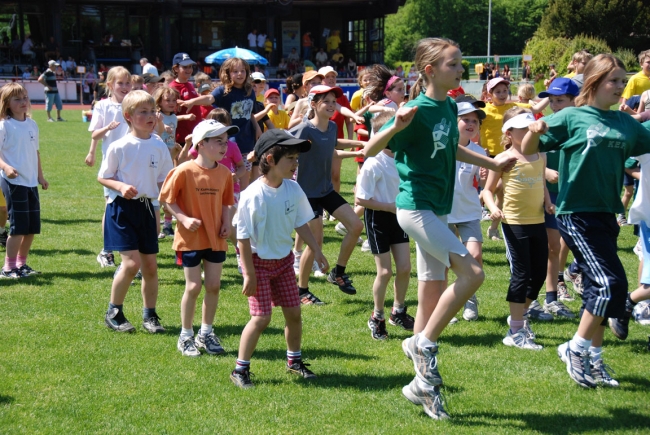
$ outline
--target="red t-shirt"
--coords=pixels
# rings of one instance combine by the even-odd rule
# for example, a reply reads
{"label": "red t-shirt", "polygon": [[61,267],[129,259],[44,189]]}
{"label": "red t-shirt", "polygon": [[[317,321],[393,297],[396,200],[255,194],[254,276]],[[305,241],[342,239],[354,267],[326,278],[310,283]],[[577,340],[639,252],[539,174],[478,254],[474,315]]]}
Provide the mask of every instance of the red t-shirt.
{"label": "red t-shirt", "polygon": [[[194,105],[189,113],[194,114],[197,118],[193,121],[179,121],[176,130],[176,142],[180,144],[185,144],[185,137],[189,134],[191,134],[195,126],[203,119],[202,116],[200,106]],[[199,96],[191,82],[181,83],[174,79],[169,86],[179,92],[181,100],[186,101],[195,98]],[[182,115],[188,113],[185,108],[179,108],[176,115]]]}
{"label": "red t-shirt", "polygon": [[[344,132],[345,118],[340,112],[336,111],[330,120],[336,123],[337,127],[337,138],[341,139],[344,138]],[[340,96],[342,97],[337,98],[336,102],[343,107],[345,107],[352,111],[349,101],[345,95]],[[352,137],[348,139],[353,139]]]}

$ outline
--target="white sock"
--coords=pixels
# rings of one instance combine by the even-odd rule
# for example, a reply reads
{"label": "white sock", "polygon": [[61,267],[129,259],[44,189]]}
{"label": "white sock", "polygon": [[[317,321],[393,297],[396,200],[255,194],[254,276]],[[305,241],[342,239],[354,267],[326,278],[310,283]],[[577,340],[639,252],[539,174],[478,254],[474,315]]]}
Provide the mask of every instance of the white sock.
{"label": "white sock", "polygon": [[596,347],[590,346],[589,351],[591,355],[591,359],[594,363],[595,362],[602,359],[602,355],[603,351],[602,347]]}
{"label": "white sock", "polygon": [[192,328],[188,329],[182,328],[181,331],[180,337],[184,339],[189,337],[193,337],[194,335],[193,329]]}
{"label": "white sock", "polygon": [[436,343],[431,341],[427,338],[421,333],[416,336],[416,343],[418,347],[423,348],[429,348],[437,345],[436,344]]}
{"label": "white sock", "polygon": [[584,350],[588,350],[591,346],[591,340],[587,340],[579,336],[577,332],[576,333],[569,343],[569,346],[571,350],[579,352]]}
{"label": "white sock", "polygon": [[201,324],[200,334],[203,335],[207,335],[209,334],[213,331],[213,327],[210,323],[210,325],[206,324]]}

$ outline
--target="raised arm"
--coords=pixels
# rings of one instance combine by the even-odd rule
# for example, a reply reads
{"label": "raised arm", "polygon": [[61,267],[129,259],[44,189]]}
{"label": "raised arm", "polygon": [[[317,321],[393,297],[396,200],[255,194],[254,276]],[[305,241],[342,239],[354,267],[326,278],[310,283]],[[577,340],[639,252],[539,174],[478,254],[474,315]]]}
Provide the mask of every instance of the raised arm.
{"label": "raised arm", "polygon": [[396,113],[394,123],[389,127],[373,135],[371,139],[366,144],[364,148],[364,153],[366,157],[371,157],[376,155],[385,148],[394,135],[408,126],[412,121],[417,111],[417,106],[411,107],[401,107]]}
{"label": "raised arm", "polygon": [[539,142],[540,136],[548,131],[548,125],[542,120],[537,120],[537,121],[529,125],[529,130],[524,137],[522,144],[522,154],[529,155],[537,153],[539,150]]}

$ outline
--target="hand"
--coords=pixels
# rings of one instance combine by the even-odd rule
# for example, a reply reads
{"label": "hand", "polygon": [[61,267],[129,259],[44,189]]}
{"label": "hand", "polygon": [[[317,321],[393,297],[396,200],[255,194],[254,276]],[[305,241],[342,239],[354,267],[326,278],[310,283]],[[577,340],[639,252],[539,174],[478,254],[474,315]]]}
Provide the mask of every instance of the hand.
{"label": "hand", "polygon": [[185,138],[185,142],[186,146],[191,146],[192,144],[192,134],[188,134]]}
{"label": "hand", "polygon": [[631,107],[626,104],[622,104],[619,106],[619,110],[621,111],[629,114],[632,115],[636,114],[636,113]]}
{"label": "hand", "polygon": [[237,176],[235,172],[233,172],[232,175],[232,183],[235,184],[239,182],[239,178]]}
{"label": "hand", "polygon": [[38,182],[41,186],[43,190],[47,190],[49,188],[49,184],[45,178],[43,177],[38,177]]}
{"label": "hand", "polygon": [[13,179],[17,178],[18,174],[17,170],[11,166],[7,165],[4,170],[5,173],[9,179]]}
{"label": "hand", "polygon": [[479,171],[479,176],[480,180],[487,180],[487,178],[489,170],[485,168],[481,167]]}
{"label": "hand", "polygon": [[122,184],[122,185],[119,190],[122,196],[126,199],[132,199],[136,197],[138,193],[137,189],[134,186],[126,184]]}
{"label": "hand", "polygon": [[545,176],[546,174],[546,181],[552,184],[557,184],[559,179],[559,175],[558,171],[550,169],[546,169]]}
{"label": "hand", "polygon": [[269,103],[265,108],[265,109],[267,112],[273,110],[277,108],[277,105],[273,103]]}
{"label": "hand", "polygon": [[192,109],[195,104],[194,104],[193,100],[184,101],[179,99],[178,101],[177,99],[177,104],[178,104],[180,108],[184,108],[188,112]]}
{"label": "hand", "polygon": [[505,172],[509,172],[515,165],[517,161],[516,157],[512,156],[508,153],[502,153],[497,155],[493,160],[497,167],[496,171]]}
{"label": "hand", "polygon": [[185,217],[181,219],[180,218],[181,223],[185,228],[191,232],[194,232],[198,230],[198,229],[202,224],[201,220],[195,218],[189,217]]}
{"label": "hand", "polygon": [[192,121],[196,120],[196,115],[192,113],[192,114],[189,115],[189,120]]}
{"label": "hand", "polygon": [[183,147],[180,144],[176,143],[174,145],[174,149],[179,152],[182,151]]}
{"label": "hand", "polygon": [[491,212],[490,217],[492,221],[498,220],[502,220],[504,216],[502,210],[498,209],[494,212]]}
{"label": "hand", "polygon": [[93,167],[95,163],[95,155],[94,153],[90,153],[86,156],[85,160],[85,164],[90,167]]}
{"label": "hand", "polygon": [[219,236],[220,238],[227,239],[230,235],[231,230],[230,223],[228,222],[224,222],[221,227],[220,229]]}
{"label": "hand", "polygon": [[158,122],[162,122],[163,120],[163,116],[162,112],[157,112],[156,115],[156,119]]}
{"label": "hand", "polygon": [[411,122],[414,118],[415,114],[417,111],[417,106],[410,107],[405,107],[399,108],[395,115],[395,119],[393,127],[396,131],[400,131],[407,127]]}
{"label": "hand", "polygon": [[539,134],[543,134],[547,132],[548,130],[548,126],[545,121],[544,121],[540,119],[531,124],[530,124],[528,128],[530,132]]}
{"label": "hand", "polygon": [[251,162],[255,162],[256,160],[255,152],[253,151],[252,151],[248,153],[246,157],[247,161]]}
{"label": "hand", "polygon": [[356,123],[357,124],[364,124],[365,120],[364,117],[357,115],[356,114],[353,118],[353,119]]}
{"label": "hand", "polygon": [[256,295],[257,286],[257,282],[256,277],[254,273],[249,276],[246,272],[244,275],[244,281],[243,285],[242,294],[248,297]]}
{"label": "hand", "polygon": [[323,254],[322,251],[321,252],[315,253],[315,257],[314,258],[318,265],[319,265],[321,272],[326,273],[329,269],[329,264],[326,258]]}
{"label": "hand", "polygon": [[555,215],[556,206],[553,204],[549,202],[550,203],[545,204],[545,209],[547,213],[551,215]]}
{"label": "hand", "polygon": [[121,123],[117,121],[112,121],[107,127],[107,131],[113,130],[117,128]]}
{"label": "hand", "polygon": [[164,131],[168,134],[172,134],[173,132],[173,128],[171,126],[167,125],[164,126]]}

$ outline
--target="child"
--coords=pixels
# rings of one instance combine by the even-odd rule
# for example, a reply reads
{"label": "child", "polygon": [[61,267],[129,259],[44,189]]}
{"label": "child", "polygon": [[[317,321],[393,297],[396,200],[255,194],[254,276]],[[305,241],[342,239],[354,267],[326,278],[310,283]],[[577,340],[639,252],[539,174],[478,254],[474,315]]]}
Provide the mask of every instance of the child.
{"label": "child", "polygon": [[635,95],[642,95],[646,90],[650,90],[650,50],[646,50],[639,53],[638,60],[642,70],[630,77],[620,99],[620,104],[625,104],[628,99]]}
{"label": "child", "polygon": [[266,78],[263,73],[259,72],[252,72],[251,75],[251,79],[253,82],[253,87],[255,94],[257,102],[264,103],[264,93],[266,89]]}
{"label": "child", "polygon": [[134,332],[135,328],[126,318],[123,312],[123,303],[132,280],[140,268],[142,273],[143,327],[150,333],[164,332],[155,309],[158,291],[157,262],[158,244],[156,232],[156,220],[151,201],[158,198],[160,186],[173,166],[165,143],[153,133],[156,123],[155,101],[146,91],[133,91],[124,98],[122,106],[124,118],[130,129],[128,134],[112,144],[107,151],[98,176],[98,181],[109,190],[104,227],[104,243],[107,250],[119,250],[123,262],[114,276],[109,306],[105,318],[106,327],[118,332]]}
{"label": "child", "polygon": [[[181,100],[186,101],[191,101],[199,97],[193,85],[189,80],[192,75],[194,67],[196,64],[187,53],[177,53],[173,59],[172,72],[174,79],[168,86],[178,91]],[[187,135],[191,134],[195,126],[202,120],[200,108],[189,105],[180,104],[178,111],[178,115],[194,114],[195,118],[182,121],[179,120],[176,131],[176,143],[183,143]]]}
{"label": "child", "polygon": [[[396,199],[397,217],[400,225],[417,243],[418,291],[418,306],[414,327],[415,336],[404,341],[402,346],[405,353],[413,362],[417,375],[401,392],[413,403],[422,405],[427,415],[435,419],[448,418],[440,394],[441,377],[438,371],[438,337],[454,316],[485,279],[481,268],[447,226],[446,215],[450,212],[453,198],[453,182],[457,159],[495,170],[503,170],[512,165],[512,158],[501,156],[491,159],[458,146],[457,111],[455,102],[446,95],[448,91],[459,86],[463,70],[461,53],[455,41],[439,38],[426,38],[417,43],[414,65],[420,76],[412,88],[410,101],[397,111],[393,121],[389,121],[382,130],[372,137],[365,148],[365,156],[373,156],[388,145],[395,154],[395,161],[400,178],[400,192]],[[450,267],[459,278],[452,285],[444,289],[445,267]]]}
{"label": "child", "polygon": [[[357,178],[356,191],[356,204],[365,208],[365,225],[371,251],[375,258],[377,273],[373,285],[374,310],[367,323],[373,339],[383,340],[388,337],[384,315],[384,304],[387,286],[392,276],[391,253],[395,261],[396,273],[394,284],[394,298],[393,307],[389,319],[390,323],[409,331],[413,330],[414,318],[408,315],[405,300],[411,270],[409,238],[399,225],[396,215],[395,200],[399,192],[399,179],[392,152],[385,149],[375,157],[367,159]],[[379,130],[393,115],[389,113],[383,113],[373,118],[373,130]]]}
{"label": "child", "polygon": [[560,151],[559,188],[556,213],[559,232],[576,258],[582,274],[583,294],[583,312],[577,332],[572,339],[558,347],[558,354],[571,378],[582,387],[593,388],[599,385],[617,387],[619,382],[611,378],[603,362],[602,347],[606,318],[624,318],[628,284],[625,271],[617,254],[617,237],[620,230],[614,214],[623,211],[620,196],[624,164],[629,155],[640,155],[650,152],[650,132],[624,112],[610,111],[610,107],[616,104],[625,86],[626,73],[623,62],[610,54],[600,54],[591,60],[584,70],[584,85],[576,101],[576,108],[566,108],[544,121],[540,120],[530,125],[522,146],[524,154],[555,150]]}
{"label": "child", "polygon": [[261,334],[271,321],[272,306],[281,306],[285,320],[285,334],[287,345],[287,371],[308,378],[315,378],[314,374],[302,360],[301,351],[302,325],[300,302],[292,269],[293,259],[291,234],[295,230],[314,252],[321,269],[327,270],[329,265],[307,224],[314,216],[306,196],[296,182],[290,180],[297,169],[299,153],[308,151],[312,144],[307,140],[294,138],[284,130],[272,129],[263,134],[255,145],[255,154],[259,162],[262,176],[248,187],[242,194],[236,220],[238,245],[242,256],[244,283],[242,293],[248,297],[251,319],[243,330],[235,369],[229,377],[240,388],[251,388],[250,360]]}
{"label": "child", "polygon": [[0,88],[0,184],[2,195],[6,202],[10,225],[6,246],[5,260],[0,277],[15,279],[42,273],[27,266],[27,259],[35,234],[40,234],[41,227],[39,194],[37,184],[41,185],[44,191],[50,186],[43,176],[39,150],[39,131],[36,123],[28,115],[31,107],[29,97],[25,88],[17,83],[9,83]]}
{"label": "child", "polygon": [[519,86],[517,94],[519,102],[525,104],[530,104],[530,100],[534,99],[535,95],[535,89],[533,85],[529,84],[524,84]]}
{"label": "child", "polygon": [[377,113],[385,111],[396,111],[403,102],[405,93],[405,85],[402,79],[397,76],[391,71],[383,65],[373,65],[368,72],[368,80],[369,98],[376,103],[368,109],[371,113]]}
{"label": "child", "polygon": [[[89,152],[86,158],[86,162],[89,166],[93,166],[95,162],[96,145],[100,139],[102,143],[102,164],[110,144],[124,137],[127,133],[129,128],[123,117],[122,104],[123,99],[132,90],[131,74],[123,67],[118,66],[110,69],[107,75],[106,85],[108,98],[101,100],[95,104],[92,118],[88,130],[92,132],[92,140]],[[97,261],[101,267],[115,267],[113,252],[104,247],[97,256]],[[108,203],[109,192],[108,188],[104,188],[104,194],[105,202]],[[102,232],[104,228],[105,213],[102,217]]]}
{"label": "child", "polygon": [[274,88],[269,88],[267,92],[264,95],[264,103],[266,106],[266,110],[271,121],[276,128],[281,129],[288,129],[290,118],[287,113],[287,112],[279,108],[281,102],[280,99],[280,94],[278,90]]}
{"label": "child", "polygon": [[132,90],[144,90],[144,79],[142,76],[136,75],[132,75]]}
{"label": "child", "polygon": [[[184,267],[186,286],[181,305],[181,315],[182,329],[176,346],[183,356],[200,357],[200,347],[210,354],[222,354],[224,350],[212,329],[218,302],[222,267],[225,260],[227,247],[226,241],[230,232],[229,206],[234,204],[231,171],[218,163],[226,153],[229,134],[237,133],[238,127],[229,127],[212,120],[204,120],[195,127],[192,136],[193,143],[198,152],[197,158],[182,164],[168,175],[161,189],[160,200],[175,217],[179,223],[172,248],[177,252],[177,263]],[[198,296],[201,290],[201,261],[203,265],[205,284],[205,294],[203,304],[201,329],[195,339],[192,325]]]}
{"label": "child", "polygon": [[303,74],[300,73],[286,78],[286,89],[285,91],[287,95],[285,101],[285,109],[291,104],[297,102],[300,98],[304,97],[303,78]]}
{"label": "child", "polygon": [[144,82],[144,88],[149,94],[153,96],[159,88],[163,86],[162,82],[164,82],[164,78],[160,76],[151,74],[152,73],[148,73],[142,75]]}
{"label": "child", "polygon": [[365,106],[363,99],[363,93],[365,89],[369,83],[369,77],[367,76],[368,70],[367,68],[359,72],[357,77],[357,81],[359,88],[352,96],[350,100],[350,106],[352,110],[356,112]]}
{"label": "child", "polygon": [[[503,145],[506,150],[502,155],[517,158],[517,163],[510,173],[503,174],[499,171],[490,171],[483,194],[483,199],[493,218],[502,220],[502,227],[506,248],[506,255],[510,264],[511,277],[506,299],[509,303],[510,313],[508,320],[509,328],[503,343],[520,349],[541,350],[542,346],[534,342],[535,337],[528,323],[525,313],[531,302],[536,300],[546,275],[546,264],[548,256],[548,242],[544,225],[544,203],[545,193],[544,178],[545,160],[540,154],[526,156],[521,153],[521,142],[530,124],[535,121],[534,116],[526,109],[516,107],[508,110],[504,115],[503,135]],[[501,179],[503,183],[504,196],[503,207],[495,206],[494,195],[497,184]]]}
{"label": "child", "polygon": [[[198,93],[203,96],[211,93],[213,89],[211,83],[202,83],[198,89]],[[213,109],[211,105],[202,105],[200,106],[199,106],[201,113],[202,119],[206,119],[208,115],[211,111]]]}

